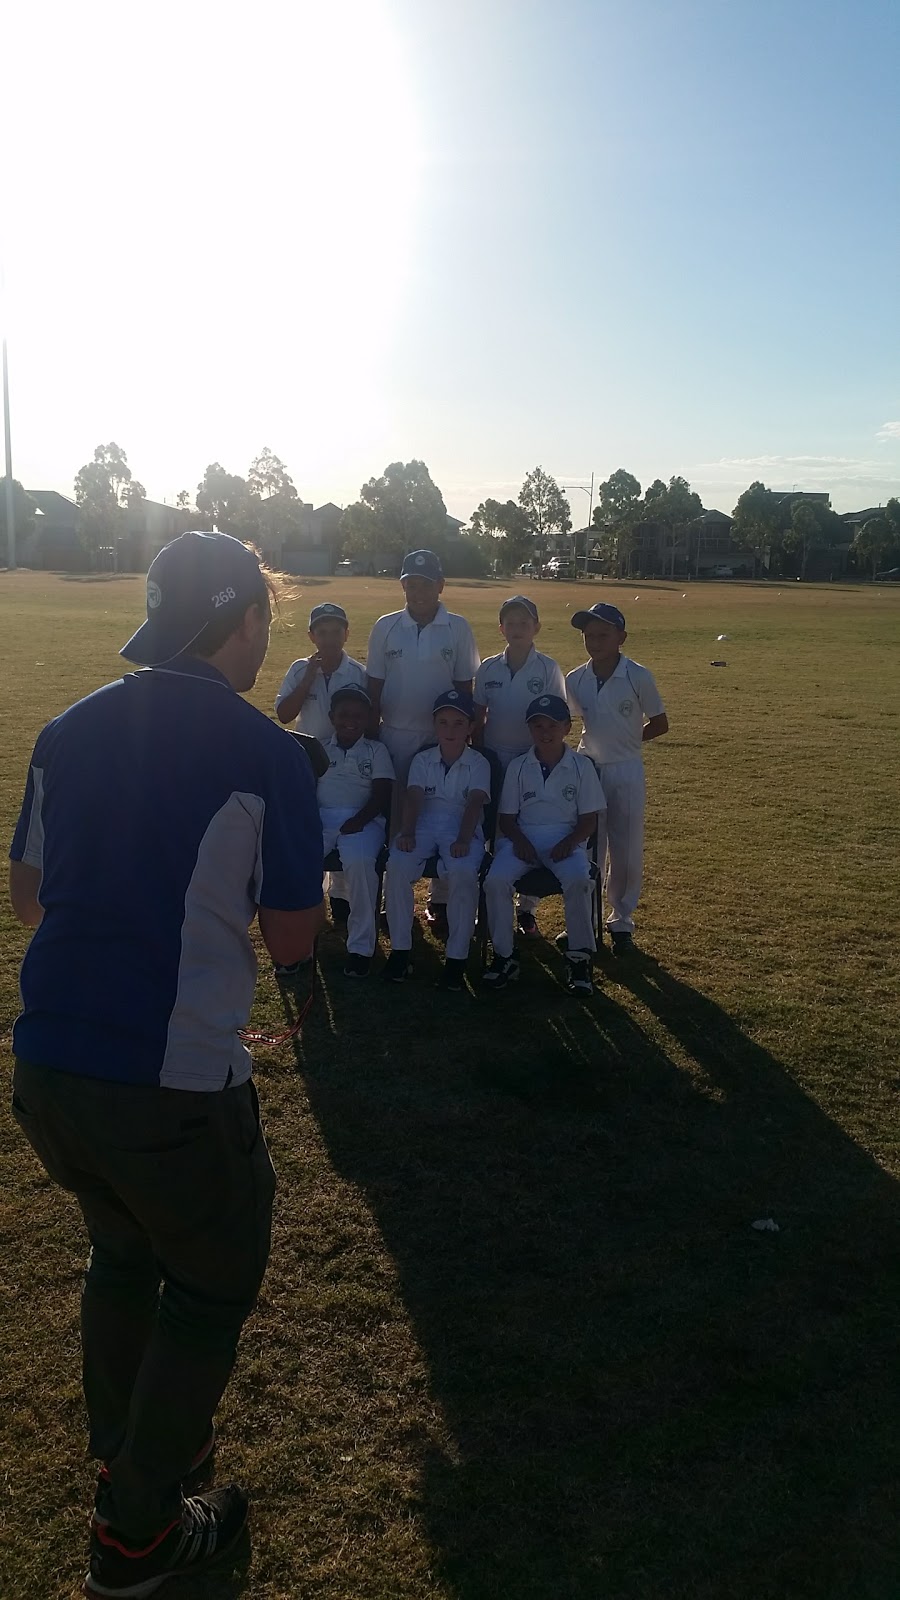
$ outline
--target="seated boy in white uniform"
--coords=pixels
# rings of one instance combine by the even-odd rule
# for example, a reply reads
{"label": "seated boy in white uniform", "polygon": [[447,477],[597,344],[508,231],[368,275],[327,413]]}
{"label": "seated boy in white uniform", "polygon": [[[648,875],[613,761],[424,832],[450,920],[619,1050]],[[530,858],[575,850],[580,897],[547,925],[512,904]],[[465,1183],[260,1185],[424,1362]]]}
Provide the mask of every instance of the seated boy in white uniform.
{"label": "seated boy in white uniform", "polygon": [[634,916],[642,886],[645,785],[643,746],[668,732],[668,718],[651,672],[623,654],[621,648],[627,638],[623,613],[610,603],[598,602],[588,610],[575,612],[569,621],[582,632],[590,660],[566,675],[566,689],[570,710],[582,718],[583,731],[578,750],[589,755],[596,765],[608,803],[598,854],[601,863],[609,853],[604,887],[608,906],[607,926],[615,956],[626,956],[633,947]]}
{"label": "seated boy in white uniform", "polygon": [[519,962],[515,951],[513,898],[516,882],[533,866],[542,864],[556,876],[563,894],[567,935],[565,954],[567,987],[575,993],[592,993],[592,955],[596,948],[592,914],[593,889],[587,845],[605,808],[601,784],[592,762],[564,744],[571,725],[566,701],[557,695],[543,695],[531,703],[526,716],[534,748],[509,763],[500,800],[495,858],[485,880],[485,895],[494,960],[484,977],[485,986],[500,990],[519,977]]}
{"label": "seated boy in white uniform", "polygon": [[328,771],[318,780],[317,795],[323,830],[324,853],[338,850],[349,907],[345,975],[361,979],[368,974],[377,939],[376,921],[378,892],[377,857],[385,842],[385,819],[389,810],[394,773],[389,753],[381,742],[364,737],[371,714],[371,701],[363,688],[351,685],[335,690],[331,703],[332,736],[323,746],[329,762]]}
{"label": "seated boy in white uniform", "polygon": [[392,950],[383,976],[399,984],[410,975],[415,884],[431,854],[439,856],[439,875],[447,883],[447,914],[449,929],[441,987],[453,990],[464,988],[463,976],[478,909],[479,871],[484,853],[482,814],[489,797],[491,776],[488,760],[468,744],[474,721],[474,706],[469,694],[449,688],[434,701],[433,721],[437,744],[414,755],[410,764],[399,832],[392,847],[385,876],[385,903]]}
{"label": "seated boy in white uniform", "polygon": [[[505,650],[483,662],[476,672],[473,695],[476,711],[475,744],[493,750],[499,759],[504,775],[513,757],[529,752],[532,742],[526,719],[527,708],[535,698],[548,693],[565,698],[565,682],[562,670],[556,661],[536,650],[535,641],[541,627],[537,605],[527,596],[516,595],[502,602],[499,613],[499,628],[506,642]],[[519,895],[517,903],[517,927],[522,935],[537,936],[538,930],[534,912],[539,900]]]}

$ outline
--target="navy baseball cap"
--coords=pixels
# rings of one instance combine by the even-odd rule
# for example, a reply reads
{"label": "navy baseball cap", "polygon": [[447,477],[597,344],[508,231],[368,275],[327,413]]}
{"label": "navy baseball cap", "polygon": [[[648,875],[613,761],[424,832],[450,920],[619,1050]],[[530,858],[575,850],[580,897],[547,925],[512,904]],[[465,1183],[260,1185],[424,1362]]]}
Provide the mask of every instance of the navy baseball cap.
{"label": "navy baseball cap", "polygon": [[454,689],[444,690],[436,699],[433,708],[433,715],[442,709],[447,708],[459,710],[470,720],[475,720],[475,710],[473,698],[470,694]]}
{"label": "navy baseball cap", "polygon": [[233,617],[235,625],[249,606],[264,600],[268,592],[257,555],[237,539],[222,533],[187,531],[166,545],[153,560],[146,578],[147,620],[120,651],[121,656],[137,665],[160,666],[187,650],[199,637],[208,624]]}
{"label": "navy baseball cap", "polygon": [[331,708],[339,701],[351,699],[358,701],[366,706],[371,707],[371,700],[366,690],[357,684],[348,684],[335,690],[331,698]]}
{"label": "navy baseball cap", "polygon": [[526,722],[540,716],[544,716],[558,722],[571,721],[571,716],[566,700],[557,695],[543,695],[533,700],[528,707],[526,714]]}
{"label": "navy baseball cap", "polygon": [[347,626],[348,619],[344,608],[333,603],[323,603],[316,606],[310,611],[309,624],[310,629],[319,621],[329,618],[337,618]]}
{"label": "navy baseball cap", "polygon": [[404,558],[400,574],[401,580],[408,577],[415,576],[422,577],[434,582],[441,581],[443,574],[440,559],[434,552],[424,549],[408,552]]}
{"label": "navy baseball cap", "polygon": [[499,614],[501,621],[508,610],[513,607],[520,607],[526,610],[535,621],[539,620],[538,609],[534,601],[527,597],[520,595],[516,595],[507,599],[501,604]]}
{"label": "navy baseball cap", "polygon": [[599,619],[610,623],[621,629],[625,630],[625,619],[623,613],[611,603],[599,602],[586,610],[582,610],[573,614],[570,620],[572,626],[581,630],[593,619]]}

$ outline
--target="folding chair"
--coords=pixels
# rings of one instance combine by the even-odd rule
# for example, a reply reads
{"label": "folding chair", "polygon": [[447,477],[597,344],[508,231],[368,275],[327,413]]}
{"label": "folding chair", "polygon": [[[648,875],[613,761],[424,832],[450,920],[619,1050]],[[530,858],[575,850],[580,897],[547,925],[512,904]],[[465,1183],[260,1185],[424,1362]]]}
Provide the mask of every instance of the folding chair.
{"label": "folding chair", "polygon": [[[553,872],[542,864],[530,867],[523,863],[523,873],[515,882],[515,892],[542,899],[561,897],[563,892],[559,880]],[[601,918],[602,912],[601,865],[597,860],[598,834],[596,829],[588,841],[588,851],[590,859],[590,876],[593,884],[592,907],[592,922],[598,949],[601,943]],[[489,935],[483,881],[479,907],[479,920],[481,924],[481,957],[483,967],[487,962],[487,948]]]}

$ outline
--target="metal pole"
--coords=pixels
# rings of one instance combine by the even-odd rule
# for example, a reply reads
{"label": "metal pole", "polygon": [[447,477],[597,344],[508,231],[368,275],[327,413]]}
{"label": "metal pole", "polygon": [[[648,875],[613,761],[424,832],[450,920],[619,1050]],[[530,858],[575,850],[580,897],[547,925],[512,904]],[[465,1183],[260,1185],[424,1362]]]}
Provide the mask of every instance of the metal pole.
{"label": "metal pole", "polygon": [[2,343],[2,376],[5,444],[5,477],[6,517],[8,552],[8,567],[10,571],[16,570],[15,520],[14,507],[8,377],[7,344],[4,336]]}
{"label": "metal pole", "polygon": [[584,574],[586,578],[588,574],[588,565],[591,535],[594,483],[594,472],[592,471],[591,477],[589,507],[588,526],[588,531],[586,536],[586,540],[584,560]]}

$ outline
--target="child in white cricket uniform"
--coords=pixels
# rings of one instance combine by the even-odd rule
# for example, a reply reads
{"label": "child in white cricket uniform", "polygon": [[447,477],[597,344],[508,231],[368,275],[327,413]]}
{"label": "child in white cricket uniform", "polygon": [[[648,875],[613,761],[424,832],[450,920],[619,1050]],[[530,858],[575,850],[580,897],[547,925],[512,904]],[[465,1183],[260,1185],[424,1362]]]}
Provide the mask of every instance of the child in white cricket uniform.
{"label": "child in white cricket uniform", "polygon": [[335,691],[331,705],[332,736],[323,746],[330,765],[317,786],[325,855],[337,848],[349,906],[346,975],[357,979],[367,976],[377,937],[376,922],[378,887],[376,860],[385,843],[385,819],[393,783],[393,767],[386,746],[365,736],[372,706],[368,696],[360,686],[349,685]]}
{"label": "child in white cricket uniform", "polygon": [[331,702],[336,691],[351,684],[366,688],[366,673],[363,665],[347,655],[344,647],[349,634],[349,623],[344,607],[331,603],[324,603],[312,608],[309,619],[309,637],[314,646],[313,654],[292,663],[276,696],[275,709],[280,721],[285,724],[295,722],[296,730],[317,737],[324,745],[334,732],[329,716]]}
{"label": "child in white cricket uniform", "polygon": [[519,976],[519,964],[514,947],[513,897],[516,883],[532,866],[544,865],[556,876],[563,893],[568,944],[565,953],[567,986],[575,993],[592,993],[592,955],[596,947],[592,916],[593,892],[587,845],[604,810],[603,791],[593,763],[564,744],[572,724],[565,698],[546,694],[533,701],[526,714],[533,745],[527,753],[513,759],[507,770],[500,801],[494,860],[485,878],[485,895],[494,959],[483,980],[488,987],[499,990]]}
{"label": "child in white cricket uniform", "polygon": [[410,763],[400,830],[391,849],[385,876],[385,902],[392,950],[384,975],[389,981],[402,982],[412,971],[410,960],[414,911],[414,885],[431,853],[440,856],[440,877],[446,880],[449,931],[441,987],[458,990],[463,988],[463,974],[477,914],[480,868],[484,853],[482,826],[483,809],[489,798],[491,774],[488,760],[468,744],[474,721],[474,707],[470,696],[451,688],[435,699],[433,711],[433,728],[438,744],[415,755]]}
{"label": "child in white cricket uniform", "polygon": [[607,925],[615,956],[626,955],[633,947],[634,916],[642,885],[645,780],[642,745],[668,732],[668,718],[651,672],[620,652],[627,637],[624,615],[614,605],[599,603],[572,616],[571,625],[581,630],[590,660],[566,675],[566,689],[570,710],[582,719],[583,731],[578,749],[592,758],[600,776],[607,804],[605,831],[599,839],[599,859],[609,856],[604,884],[608,907]]}
{"label": "child in white cricket uniform", "polygon": [[[565,682],[562,670],[556,661],[536,650],[534,641],[541,627],[537,605],[527,596],[516,595],[502,602],[499,614],[500,630],[506,641],[506,650],[483,661],[475,675],[474,694],[476,717],[474,742],[495,751],[504,774],[513,758],[529,751],[532,745],[526,717],[530,703],[543,694],[553,694],[565,699]],[[521,933],[535,937],[538,932],[534,912],[539,900],[531,897],[518,896],[518,926]]]}

